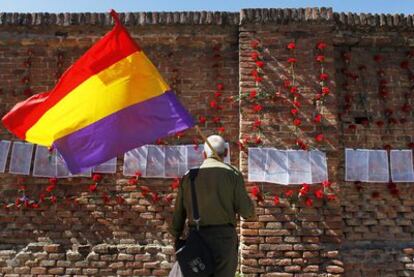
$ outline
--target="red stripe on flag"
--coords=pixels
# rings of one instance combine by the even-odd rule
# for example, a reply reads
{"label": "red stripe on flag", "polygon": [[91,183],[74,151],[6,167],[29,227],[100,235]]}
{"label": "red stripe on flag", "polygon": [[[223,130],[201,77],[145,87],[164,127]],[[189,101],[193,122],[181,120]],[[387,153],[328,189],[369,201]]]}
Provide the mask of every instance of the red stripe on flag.
{"label": "red stripe on flag", "polygon": [[92,76],[115,63],[137,51],[141,50],[137,43],[132,39],[122,25],[117,23],[111,31],[95,44],[64,73],[59,81],[52,91],[45,93],[40,97],[36,95],[24,101],[19,103],[7,114],[3,117],[2,121],[7,128],[21,139],[25,139],[25,134],[39,119],[46,112],[79,85]]}

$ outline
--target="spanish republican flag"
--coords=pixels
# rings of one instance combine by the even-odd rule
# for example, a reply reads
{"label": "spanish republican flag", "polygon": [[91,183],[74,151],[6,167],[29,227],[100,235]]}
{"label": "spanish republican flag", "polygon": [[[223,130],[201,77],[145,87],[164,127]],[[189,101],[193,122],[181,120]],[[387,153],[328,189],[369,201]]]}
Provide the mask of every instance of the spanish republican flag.
{"label": "spanish republican flag", "polygon": [[192,117],[180,103],[171,89],[151,62],[121,24],[115,11],[111,11],[115,24],[114,28],[95,44],[64,73],[53,90],[35,95],[24,101],[17,104],[2,120],[6,128],[23,140],[48,147],[54,146],[62,156],[71,172],[77,173],[145,144],[152,143],[158,139],[186,129],[194,125]]}

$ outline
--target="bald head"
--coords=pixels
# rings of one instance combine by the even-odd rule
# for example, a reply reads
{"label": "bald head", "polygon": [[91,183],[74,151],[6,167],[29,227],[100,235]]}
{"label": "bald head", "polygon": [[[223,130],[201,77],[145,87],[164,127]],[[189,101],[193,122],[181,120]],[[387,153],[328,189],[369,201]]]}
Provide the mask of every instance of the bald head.
{"label": "bald head", "polygon": [[[207,138],[207,139],[211,146],[213,147],[216,152],[220,157],[224,157],[227,155],[227,151],[225,141],[221,136],[217,135],[212,135]],[[212,151],[206,141],[204,144],[204,150],[205,156],[206,158],[213,157],[214,157],[213,151]]]}

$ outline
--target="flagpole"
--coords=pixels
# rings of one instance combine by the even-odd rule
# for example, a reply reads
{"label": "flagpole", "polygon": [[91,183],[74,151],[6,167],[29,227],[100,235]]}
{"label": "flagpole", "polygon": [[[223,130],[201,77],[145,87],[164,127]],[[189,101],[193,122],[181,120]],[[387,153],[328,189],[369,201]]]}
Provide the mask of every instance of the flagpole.
{"label": "flagpole", "polygon": [[203,141],[207,143],[208,147],[212,150],[212,152],[215,157],[216,158],[220,161],[222,161],[222,160],[219,156],[216,151],[212,146],[203,133],[198,125],[195,125],[195,128],[198,134],[202,137]]}

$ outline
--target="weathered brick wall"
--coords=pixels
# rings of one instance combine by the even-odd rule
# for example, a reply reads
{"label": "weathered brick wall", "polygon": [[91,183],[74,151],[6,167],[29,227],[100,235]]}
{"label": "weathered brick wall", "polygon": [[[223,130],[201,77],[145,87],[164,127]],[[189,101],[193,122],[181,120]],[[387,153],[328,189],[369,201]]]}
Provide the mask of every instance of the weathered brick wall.
{"label": "weathered brick wall", "polygon": [[[284,194],[288,189],[299,190],[299,186],[258,185],[265,200],[257,204],[258,221],[245,221],[240,224],[241,244],[240,271],[246,276],[413,276],[413,190],[409,184],[358,184],[344,182],[344,147],[408,149],[414,140],[413,110],[401,111],[401,105],[414,106],[411,89],[414,83],[402,62],[412,59],[406,54],[414,44],[412,16],[390,15],[338,14],[329,9],[250,9],[235,13],[129,13],[120,15],[128,29],[195,117],[206,117],[206,123],[200,124],[207,134],[220,131],[231,141],[232,163],[240,166],[243,173],[247,172],[246,146],[258,145],[286,149],[304,147],[321,149],[327,153],[329,176],[336,199],[330,201],[317,199],[312,195],[312,207],[307,206],[303,198],[293,205]],[[60,180],[53,193],[60,198],[57,204],[47,202],[39,208],[0,209],[0,273],[9,276],[41,275],[138,276],[166,276],[173,260],[173,251],[167,229],[172,210],[170,180],[146,179],[134,184],[122,175],[122,161],[120,157],[116,174],[105,176],[96,193],[88,191],[91,179]],[[0,72],[1,110],[3,114],[28,94],[41,92],[53,87],[57,77],[111,27],[110,16],[102,14],[4,14],[0,15]],[[18,188],[23,184],[27,185],[26,194],[36,200],[45,190],[49,181],[37,178],[20,178],[6,173],[2,175],[0,201],[11,203],[19,195]],[[316,104],[315,96],[321,89],[320,79],[321,65],[314,59],[321,53],[326,57],[322,67],[328,77],[324,85],[331,91]],[[192,130],[180,138],[171,138],[167,142],[173,144],[193,143],[196,134]],[[291,111],[295,100],[301,103],[297,116],[302,122],[298,128],[294,127]],[[285,81],[294,79],[299,94],[295,99]],[[396,123],[379,125],[390,119],[384,116],[386,108],[392,109]],[[387,88],[388,96],[378,97],[380,79]],[[320,124],[313,123],[317,109],[323,118]],[[296,57],[293,76],[288,57]],[[323,54],[314,47],[321,42],[326,44]],[[2,139],[14,139],[3,128]],[[292,41],[296,47],[293,52],[286,47]],[[276,206],[274,195],[282,196]],[[151,189],[147,194],[142,189],[143,185]],[[320,134],[324,135],[322,142],[315,139]],[[408,68],[414,69],[414,62],[408,62]],[[313,184],[311,191],[320,187]],[[257,184],[248,184],[250,190]],[[260,109],[252,108],[259,103]]]}

